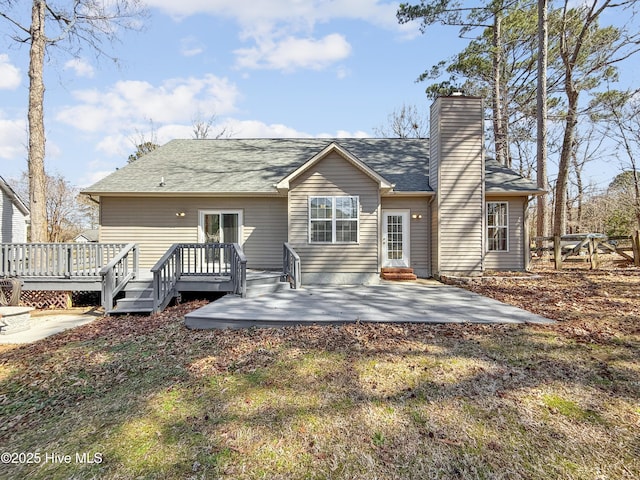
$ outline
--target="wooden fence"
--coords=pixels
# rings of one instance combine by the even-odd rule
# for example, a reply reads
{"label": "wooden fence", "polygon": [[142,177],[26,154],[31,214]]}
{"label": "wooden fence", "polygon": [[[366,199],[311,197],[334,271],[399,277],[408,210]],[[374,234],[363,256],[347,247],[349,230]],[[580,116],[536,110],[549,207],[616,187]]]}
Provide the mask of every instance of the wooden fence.
{"label": "wooden fence", "polygon": [[562,235],[564,236],[535,237],[536,246],[531,247],[533,252],[537,253],[538,257],[542,257],[545,253],[549,253],[552,257],[556,269],[562,269],[563,263],[570,257],[579,256],[585,258],[590,264],[591,269],[599,268],[601,259],[599,254],[604,253],[616,254],[636,266],[640,266],[640,232],[635,230],[634,235],[609,237],[603,234],[593,233]]}

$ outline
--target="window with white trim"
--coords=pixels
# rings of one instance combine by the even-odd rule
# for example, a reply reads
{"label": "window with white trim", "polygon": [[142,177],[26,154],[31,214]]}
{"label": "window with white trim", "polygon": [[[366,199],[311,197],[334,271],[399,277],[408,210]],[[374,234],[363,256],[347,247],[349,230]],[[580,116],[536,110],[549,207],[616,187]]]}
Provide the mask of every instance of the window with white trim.
{"label": "window with white trim", "polygon": [[357,243],[359,226],[359,196],[320,196],[318,197],[309,197],[309,243]]}
{"label": "window with white trim", "polygon": [[487,202],[487,245],[488,251],[508,251],[508,202]]}

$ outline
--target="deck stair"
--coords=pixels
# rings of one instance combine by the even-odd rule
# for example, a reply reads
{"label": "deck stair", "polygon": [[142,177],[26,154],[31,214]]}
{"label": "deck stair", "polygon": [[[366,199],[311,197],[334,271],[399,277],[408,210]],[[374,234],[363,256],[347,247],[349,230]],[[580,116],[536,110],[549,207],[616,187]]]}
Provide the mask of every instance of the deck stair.
{"label": "deck stair", "polygon": [[112,314],[126,314],[151,313],[153,309],[153,289],[152,280],[133,280],[126,285],[125,292],[125,297],[117,300],[115,308],[107,313]]}
{"label": "deck stair", "polygon": [[290,289],[291,287],[290,283],[285,280],[283,273],[266,273],[259,275],[252,275],[249,271],[247,281],[247,297],[252,298],[277,292],[286,289]]}
{"label": "deck stair", "polygon": [[381,278],[385,280],[398,281],[406,281],[417,280],[417,276],[414,274],[414,270],[412,268],[400,267],[386,267],[381,269]]}
{"label": "deck stair", "polygon": [[[117,300],[115,308],[107,313],[112,314],[150,314],[153,309],[153,290],[152,279],[140,279],[129,282],[124,290],[125,297]],[[285,281],[281,272],[248,271],[247,278],[247,297],[252,298],[277,292],[283,289],[290,289],[290,284]],[[201,280],[195,278],[187,279],[179,282],[178,290],[182,292],[193,291],[207,291],[211,292],[222,291],[226,289],[227,280],[222,278]]]}

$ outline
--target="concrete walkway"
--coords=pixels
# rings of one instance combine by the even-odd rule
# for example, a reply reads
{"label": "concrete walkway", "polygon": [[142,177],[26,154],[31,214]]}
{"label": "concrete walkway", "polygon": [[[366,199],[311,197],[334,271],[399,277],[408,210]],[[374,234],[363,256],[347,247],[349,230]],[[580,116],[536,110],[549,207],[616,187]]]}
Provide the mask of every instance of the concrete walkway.
{"label": "concrete walkway", "polygon": [[31,326],[28,330],[4,335],[0,335],[0,344],[22,344],[31,343],[72,328],[89,323],[103,316],[102,313],[89,312],[45,314],[32,315],[30,321]]}
{"label": "concrete walkway", "polygon": [[298,324],[335,324],[358,321],[371,322],[461,323],[465,322],[486,324],[497,323],[523,323],[552,324],[552,320],[457,287],[446,285],[433,281],[398,284],[385,281],[379,285],[365,286],[311,286],[298,290],[285,290],[256,297],[243,299],[236,296],[228,295],[186,315],[185,320],[187,327],[195,329],[212,329],[258,327],[277,327]]}

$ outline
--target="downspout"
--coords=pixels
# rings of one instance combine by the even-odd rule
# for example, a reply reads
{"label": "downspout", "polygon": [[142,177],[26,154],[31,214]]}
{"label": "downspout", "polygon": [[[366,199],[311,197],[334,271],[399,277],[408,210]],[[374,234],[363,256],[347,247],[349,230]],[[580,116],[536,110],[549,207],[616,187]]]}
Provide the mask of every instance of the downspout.
{"label": "downspout", "polygon": [[530,203],[536,197],[527,196],[524,202],[523,223],[523,243],[524,241],[523,250],[523,256],[524,254],[523,262],[525,271],[530,271],[530,261],[531,257],[530,240],[529,217],[529,212],[528,208]]}

